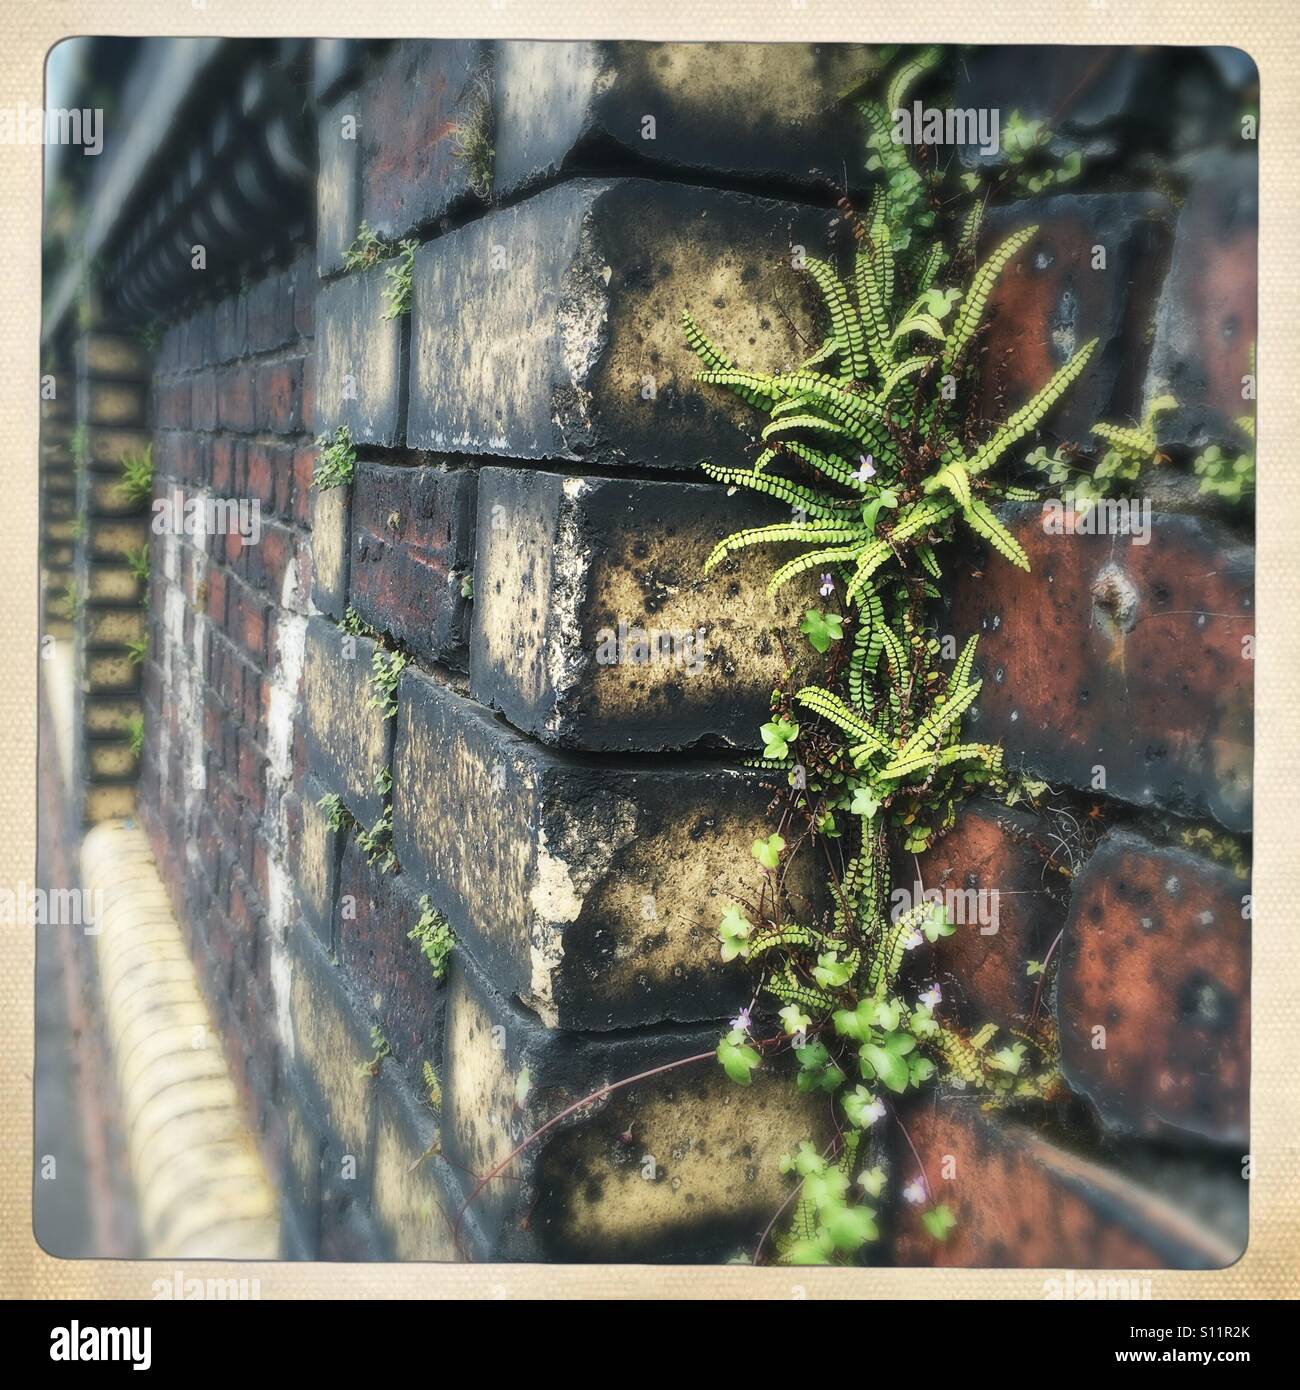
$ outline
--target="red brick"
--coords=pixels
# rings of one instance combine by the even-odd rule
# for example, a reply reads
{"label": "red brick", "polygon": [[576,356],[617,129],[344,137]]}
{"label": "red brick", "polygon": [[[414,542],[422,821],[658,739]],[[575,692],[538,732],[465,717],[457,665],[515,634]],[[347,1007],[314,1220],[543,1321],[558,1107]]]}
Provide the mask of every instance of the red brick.
{"label": "red brick", "polygon": [[455,471],[440,467],[396,467],[365,463],[358,465],[353,489],[349,601],[366,621],[435,661],[445,661],[465,646],[466,607],[455,571],[467,571],[472,553],[475,475],[467,470]]}
{"label": "red brick", "polygon": [[335,917],[336,949],[342,970],[359,998],[370,1002],[398,1063],[418,1082],[423,1060],[436,1061],[441,1052],[440,1034],[444,989],[435,979],[418,945],[406,937],[421,915],[418,894],[405,875],[394,877],[368,865],[353,835],[345,842],[338,882]]}
{"label": "red brick", "polygon": [[[1149,545],[1133,545],[1128,537],[1046,534],[1038,506],[1013,504],[1002,513],[1032,561],[1028,575],[993,555],[977,574],[965,570],[955,577],[951,629],[960,637],[980,633],[977,663],[986,680],[968,728],[973,737],[1005,743],[1009,765],[1023,764],[1050,780],[1195,817],[1209,813],[1231,830],[1247,830],[1251,825],[1254,664],[1242,642],[1254,634],[1253,549],[1237,544],[1224,528],[1188,515],[1152,513]],[[1095,787],[1094,767],[1105,769],[1105,787]]]}
{"label": "red brick", "polygon": [[[1013,231],[1033,222],[1040,230],[1003,271],[989,300],[981,399],[982,413],[999,420],[1024,403],[1075,350],[1094,337],[1101,339],[1087,367],[1048,419],[1048,426],[1061,437],[1083,441],[1093,423],[1103,419],[1127,420],[1141,413],[1142,364],[1145,359],[1144,335],[1150,322],[1159,280],[1150,272],[1168,238],[1160,219],[1170,215],[1164,200],[1153,194],[1068,194],[1046,199],[1024,199],[991,215],[981,236],[981,255],[987,255]],[[1105,269],[1093,269],[1094,246],[1106,250]]]}
{"label": "red brick", "polygon": [[1026,962],[1043,959],[1064,924],[1069,899],[1068,876],[1051,860],[1047,825],[1031,813],[979,799],[965,806],[952,830],[913,863],[910,856],[896,866],[895,883],[910,888],[917,877],[925,890],[944,892],[956,928],[953,934],[908,956],[907,971],[913,982],[938,980],[943,994],[941,1013],[974,1028],[990,1021],[1008,1025],[1028,1018],[1038,994],[1038,978],[1027,976]]}
{"label": "red brick", "polygon": [[178,381],[157,383],[155,394],[155,407],[158,426],[164,429],[175,428],[184,429],[189,427],[191,390],[188,380],[182,379]]}
{"label": "red brick", "polygon": [[256,378],[256,419],[259,427],[277,433],[293,433],[303,429],[303,358],[294,358],[284,362],[264,364],[258,367]]}
{"label": "red brick", "polygon": [[292,494],[293,506],[292,515],[294,520],[303,526],[310,526],[312,506],[311,499],[311,487],[317,450],[313,447],[295,450],[293,457],[293,490]]}
{"label": "red brick", "polygon": [[[895,1177],[893,1254],[897,1264],[951,1267],[1068,1267],[1078,1269],[1223,1268],[1242,1252],[1155,1193],[1010,1121],[1005,1115],[984,1115],[976,1098],[943,1096],[909,1107],[904,1119],[911,1146],[894,1127],[893,1148]],[[944,1242],[937,1242],[923,1229],[921,1214],[931,1202],[911,1207],[897,1194],[918,1175],[912,1145],[920,1155],[933,1204],[947,1204],[957,1221]]]}
{"label": "red brick", "polygon": [[1160,848],[1134,833],[1112,832],[1078,876],[1066,935],[1059,993],[1063,1069],[1072,1086],[1090,1096],[1105,1120],[1120,1130],[1156,1133],[1172,1128],[1192,1131],[1220,1142],[1243,1144],[1248,1136],[1250,1061],[1250,926],[1242,907],[1250,883],[1230,870],[1184,850]]}
{"label": "red brick", "polygon": [[218,414],[221,427],[239,432],[251,432],[255,426],[253,369],[245,363],[222,370],[218,379]]}
{"label": "red brick", "polygon": [[211,484],[214,492],[220,496],[231,496],[233,491],[236,445],[232,440],[218,439],[212,442],[211,457]]}
{"label": "red brick", "polygon": [[216,427],[218,418],[217,397],[217,380],[215,372],[210,369],[196,374],[191,380],[191,419],[194,430],[213,431]]}

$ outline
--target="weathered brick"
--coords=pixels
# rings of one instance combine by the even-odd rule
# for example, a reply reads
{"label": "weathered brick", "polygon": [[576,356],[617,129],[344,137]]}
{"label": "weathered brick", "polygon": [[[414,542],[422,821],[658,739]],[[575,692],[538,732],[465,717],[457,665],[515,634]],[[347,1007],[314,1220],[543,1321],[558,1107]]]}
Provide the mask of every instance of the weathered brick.
{"label": "weathered brick", "polygon": [[[468,1189],[506,1158],[522,1138],[565,1106],[599,1087],[700,1054],[701,1060],[614,1092],[530,1147],[475,1198],[460,1226],[461,1241],[490,1259],[716,1261],[751,1246],[789,1193],[778,1159],[805,1137],[822,1143],[829,1110],[816,1100],[798,1098],[781,1064],[764,1065],[749,1088],[738,1087],[725,1076],[715,1058],[717,1027],[587,1037],[553,1033],[489,987],[462,952],[454,954],[449,988],[442,1149]],[[519,1081],[527,1071],[526,1097],[519,1103]]]}
{"label": "weathered brick", "polygon": [[1225,1143],[1245,1143],[1248,1135],[1250,1040],[1250,925],[1244,911],[1250,883],[1229,870],[1183,850],[1157,847],[1139,835],[1119,830],[1109,834],[1077,878],[1065,939],[1059,993],[1063,1068],[1073,1087],[1089,1095],[1107,1123],[1123,1131],[1159,1132],[1170,1126]]}
{"label": "weathered brick", "polygon": [[334,938],[336,955],[354,993],[367,1001],[393,1051],[393,1065],[404,1069],[412,1083],[418,1085],[425,1060],[437,1066],[441,1051],[441,1031],[444,994],[418,944],[407,937],[421,917],[419,894],[407,875],[393,875],[368,862],[353,834],[344,843],[339,871]]}
{"label": "weathered brick", "polygon": [[91,380],[86,386],[87,400],[87,419],[90,424],[102,426],[137,426],[143,424],[146,418],[147,390],[143,385],[123,382],[103,382]]}
{"label": "weathered brick", "polygon": [[88,736],[122,736],[129,732],[132,720],[142,715],[142,705],[138,699],[87,699],[83,705],[83,723]]}
{"label": "weathered brick", "polygon": [[704,458],[730,463],[743,461],[762,419],[723,392],[703,389],[691,380],[699,364],[680,334],[681,310],[690,308],[719,345],[762,370],[791,364],[808,354],[789,317],[773,310],[778,297],[808,338],[815,332],[807,288],[788,266],[792,244],[823,250],[828,214],[772,201],[648,180],[575,180],[430,241],[415,254],[408,444],[417,448],[685,468]]}
{"label": "weathered brick", "polygon": [[228,362],[248,355],[249,349],[248,330],[248,301],[246,295],[241,293],[222,300],[213,307],[213,356],[217,362]]}
{"label": "weathered brick", "polygon": [[[787,676],[790,654],[809,651],[797,628],[807,606],[816,602],[817,574],[792,583],[774,600],[766,594],[766,579],[797,547],[744,551],[706,578],[702,566],[717,541],[739,529],[788,519],[788,510],[764,498],[732,497],[713,485],[572,477],[536,470],[480,470],[471,679],[474,698],[502,711],[516,726],[558,746],[634,751],[699,746],[758,747],[758,728],[769,715],[771,691]],[[813,676],[812,663],[801,656],[796,683]]]}
{"label": "weathered brick", "polygon": [[133,663],[126,652],[87,653],[84,678],[87,694],[108,694],[131,693],[138,689],[140,680],[139,667]]}
{"label": "weathered brick", "polygon": [[126,742],[94,741],[87,746],[86,773],[90,780],[98,782],[118,782],[133,779],[136,769],[136,756]]}
{"label": "weathered brick", "polygon": [[304,428],[303,388],[304,384],[304,358],[296,357],[280,362],[266,363],[257,368],[254,385],[256,422],[258,428],[279,434],[297,433]]}
{"label": "weathered brick", "polygon": [[390,1083],[386,1067],[377,1087],[371,1210],[388,1258],[401,1261],[450,1261],[458,1258],[451,1230],[456,1208],[448,1196],[452,1186],[447,1164],[429,1152],[437,1142],[437,1124],[427,1108],[415,1106],[401,1089]]}
{"label": "weathered brick", "polygon": [[992,556],[977,577],[962,577],[956,588],[950,621],[956,635],[981,634],[977,663],[986,681],[968,727],[981,739],[1004,741],[1009,761],[1084,790],[1101,789],[1133,804],[1161,806],[1192,817],[1208,813],[1230,829],[1247,830],[1251,825],[1254,663],[1245,640],[1254,634],[1253,551],[1236,543],[1221,526],[1190,516],[1152,513],[1149,544],[1131,544],[1131,536],[1047,534],[1043,523],[1053,519],[1032,504],[1008,506],[1003,515],[1032,561],[1029,575]]}
{"label": "weathered brick", "polygon": [[[1084,45],[1005,46],[989,45],[963,54],[956,67],[955,109],[999,111],[1004,124],[1013,105],[1025,120],[1045,120],[1054,134],[1049,153],[1058,160],[1071,150],[1079,150],[1090,166],[1116,155],[1121,137],[1128,148],[1137,148],[1162,127],[1158,117],[1168,98],[1161,84],[1161,52],[1157,49]],[[1000,143],[996,153],[982,153],[977,143],[960,146],[960,156],[967,167],[1007,165],[1007,149]]]}
{"label": "weathered brick", "polygon": [[90,516],[117,517],[140,513],[143,503],[127,498],[116,480],[98,474],[88,475],[88,488],[87,509]]}
{"label": "weathered brick", "polygon": [[320,275],[328,275],[342,269],[344,255],[354,239],[361,219],[359,212],[359,115],[355,101],[346,99],[321,116],[318,126],[319,171],[317,179],[317,264]]}
{"label": "weathered brick", "polygon": [[333,947],[333,921],[337,891],[339,861],[342,844],[342,832],[331,828],[325,815],[318,803],[327,789],[313,778],[307,777],[296,813],[300,826],[297,842],[294,876],[298,902],[305,920],[327,947]]}
{"label": "weathered brick", "polygon": [[[985,415],[1002,418],[1024,404],[1081,345],[1095,337],[1101,341],[1083,372],[1048,418],[1047,425],[1057,437],[1095,444],[1088,432],[1097,421],[1128,423],[1142,411],[1140,366],[1146,355],[1144,343],[1159,285],[1152,266],[1162,264],[1169,210],[1164,200],[1155,194],[1101,194],[1021,200],[990,215],[981,238],[981,254],[988,254],[1013,231],[1037,223],[1039,231],[1002,272],[988,304],[981,406]],[[1093,259],[1099,246],[1105,253],[1105,268],[1097,268]]]}
{"label": "weathered brick", "polygon": [[94,565],[87,568],[85,594],[87,601],[93,603],[138,604],[144,592],[144,585],[130,569],[114,566]]}
{"label": "weathered brick", "polygon": [[471,195],[471,178],[490,179],[491,154],[476,176],[461,153],[465,128],[478,120],[490,131],[490,89],[486,78],[487,44],[478,41],[444,40],[397,44],[363,91],[360,149],[361,171],[361,216],[379,234],[393,241],[431,222]]}
{"label": "weathered brick", "polygon": [[108,378],[125,381],[145,381],[149,374],[149,355],[138,340],[125,335],[100,332],[90,332],[80,336],[77,341],[76,357],[78,370],[98,378]]}
{"label": "weathered brick", "polygon": [[130,552],[136,551],[147,542],[149,535],[148,523],[142,518],[138,520],[115,519],[101,521],[88,528],[86,536],[86,552],[93,561],[122,562]]}
{"label": "weathered brick", "polygon": [[[89,428],[87,435],[88,462],[92,468],[102,468],[120,474],[121,460],[126,453],[143,451],[152,441],[151,436],[143,430],[126,428],[101,428]],[[187,386],[184,394],[188,402],[189,391]]]}
{"label": "weathered brick", "polygon": [[957,1221],[944,1243],[935,1242],[922,1227],[919,1207],[896,1210],[893,1253],[896,1264],[956,1267],[1067,1267],[1075,1269],[1223,1268],[1242,1253],[1214,1229],[1202,1224],[1158,1194],[1087,1158],[1079,1156],[1002,1117],[982,1115],[976,1098],[946,1096],[909,1107],[905,1118],[911,1145],[894,1129],[895,1192],[918,1176],[911,1146],[920,1154],[934,1202],[948,1204]]}
{"label": "weathered brick", "polygon": [[[498,195],[567,171],[612,162],[644,161],[678,170],[702,170],[717,178],[775,178],[825,189],[829,172],[861,184],[862,156],[858,136],[840,95],[858,84],[872,65],[867,49],[852,45],[584,42],[563,43],[510,41],[497,44],[493,81],[498,93],[493,182]],[[766,95],[757,108],[746,96],[756,90]],[[647,117],[654,117],[653,138],[648,138]]]}
{"label": "weathered brick", "polygon": [[1047,822],[1029,813],[983,799],[970,802],[960,813],[954,828],[914,862],[910,855],[896,865],[895,883],[919,900],[916,883],[925,891],[941,893],[955,933],[908,957],[907,974],[915,982],[937,980],[943,992],[943,1012],[975,1029],[991,1021],[1005,1026],[1027,1019],[1039,993],[1039,979],[1026,974],[1026,962],[1043,959],[1064,924],[1069,898],[1067,873],[1052,860]]}
{"label": "weathered brick", "polygon": [[218,402],[218,383],[215,369],[209,369],[195,374],[190,380],[191,399],[190,422],[194,430],[215,431],[220,417]]}
{"label": "weathered brick", "polygon": [[248,350],[250,354],[260,354],[285,346],[296,339],[292,272],[283,270],[265,276],[252,287],[244,298],[247,311],[248,335]]}
{"label": "weathered brick", "polygon": [[[685,1021],[722,1016],[753,988],[743,975],[720,962],[716,932],[726,902],[756,891],[750,845],[767,826],[761,774],[710,762],[598,765],[563,758],[516,734],[479,707],[413,670],[403,674],[394,760],[394,844],[403,868],[427,886],[431,898],[499,983],[556,1026],[603,1029],[672,1018]],[[799,855],[786,878],[797,894],[810,898],[819,879],[812,859]]]}
{"label": "weathered brick", "polygon": [[460,590],[472,564],[475,473],[438,466],[418,468],[360,463],[352,489],[350,603],[371,626],[386,631],[409,648],[436,661],[464,665],[468,608]]}
{"label": "weathered brick", "polygon": [[292,1028],[292,1051],[303,1086],[317,1097],[320,1108],[345,1151],[355,1158],[358,1172],[357,1183],[363,1185],[368,1168],[368,1143],[373,1092],[372,1079],[360,1069],[373,1056],[368,1023],[347,992],[336,968],[331,965],[318,941],[304,932],[291,931],[288,944],[289,1006]]}
{"label": "weathered brick", "polygon": [[129,642],[137,639],[147,631],[145,614],[137,608],[121,609],[88,607],[82,624],[83,640],[87,646],[124,646]]}
{"label": "weathered brick", "polygon": [[1168,393],[1178,399],[1180,410],[1160,420],[1161,442],[1193,449],[1240,438],[1233,421],[1254,412],[1254,401],[1243,399],[1243,378],[1253,374],[1251,358],[1258,331],[1258,165],[1251,146],[1249,151],[1197,153],[1182,166],[1192,185],[1179,215],[1171,264],[1155,314],[1155,334],[1146,389],[1148,399]]}
{"label": "weathered brick", "polygon": [[402,441],[402,403],[406,367],[401,319],[384,319],[385,306],[382,295],[387,266],[382,263],[321,288],[317,304],[317,410],[320,427],[328,432],[347,425],[355,442],[391,446]]}
{"label": "weathered brick", "polygon": [[96,824],[106,820],[114,820],[133,816],[136,805],[136,788],[134,784],[121,785],[105,784],[86,787],[82,800],[82,819],[87,824]]}
{"label": "weathered brick", "polygon": [[371,707],[371,659],[377,645],[368,638],[348,636],[324,619],[313,617],[308,621],[303,672],[303,693],[309,761],[313,772],[328,789],[339,793],[348,810],[369,827],[383,812],[383,798],[377,784],[380,774],[388,768],[392,737],[392,721],[384,718],[381,710]]}
{"label": "weathered brick", "polygon": [[312,598],[318,609],[337,619],[343,618],[348,602],[348,585],[350,561],[350,525],[351,485],[345,485],[322,490],[314,489],[310,491],[312,527]]}
{"label": "weathered brick", "polygon": [[222,428],[245,433],[252,432],[256,427],[256,409],[254,385],[255,368],[247,363],[225,368],[218,374],[218,422]]}

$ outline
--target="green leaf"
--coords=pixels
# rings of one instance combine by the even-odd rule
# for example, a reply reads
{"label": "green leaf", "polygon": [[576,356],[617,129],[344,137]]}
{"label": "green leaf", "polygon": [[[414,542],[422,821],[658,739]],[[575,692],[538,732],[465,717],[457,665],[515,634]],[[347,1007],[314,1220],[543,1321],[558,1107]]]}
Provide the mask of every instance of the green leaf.
{"label": "green leaf", "polygon": [[922,1220],[929,1234],[938,1241],[946,1240],[948,1232],[956,1226],[956,1218],[948,1206],[944,1204],[922,1213]]}
{"label": "green leaf", "polygon": [[904,1057],[875,1043],[868,1042],[861,1048],[859,1056],[864,1078],[868,1080],[877,1079],[892,1091],[900,1094],[906,1089],[909,1079],[909,1067]]}
{"label": "green leaf", "polygon": [[851,977],[851,971],[847,964],[840,961],[835,950],[819,955],[817,966],[813,968],[813,975],[818,984],[827,989],[837,988],[847,983]]}
{"label": "green leaf", "polygon": [[874,1123],[878,1115],[869,1113],[876,1104],[876,1098],[865,1086],[859,1085],[850,1092],[841,1097],[841,1104],[851,1124],[864,1129]]}
{"label": "green leaf", "polygon": [[1002,1049],[991,1055],[990,1060],[997,1068],[1014,1075],[1020,1072],[1026,1047],[1025,1043],[1017,1043],[1010,1047]]}
{"label": "green leaf", "polygon": [[838,614],[829,614],[809,609],[798,630],[807,637],[810,644],[821,654],[827,651],[832,641],[841,640],[843,636],[842,619]]}
{"label": "green leaf", "polygon": [[931,910],[921,925],[921,930],[928,941],[932,944],[941,938],[953,935],[956,927],[948,920],[945,905],[940,901],[934,901],[931,906]]}
{"label": "green leaf", "polygon": [[868,1242],[878,1238],[874,1209],[863,1206],[844,1206],[829,1212],[823,1220],[823,1227],[837,1250],[847,1253],[852,1253]]}
{"label": "green leaf", "polygon": [[876,1166],[869,1170],[864,1170],[857,1179],[858,1184],[869,1196],[879,1197],[885,1187],[886,1175],[882,1167]]}
{"label": "green leaf", "polygon": [[787,1033],[794,1036],[804,1033],[811,1027],[812,1019],[796,1005],[790,1004],[781,1009],[778,1014]]}
{"label": "green leaf", "polygon": [[719,925],[719,937],[722,943],[722,958],[724,962],[748,955],[747,941],[753,929],[751,924],[744,916],[736,904],[729,903]]}
{"label": "green leaf", "polygon": [[757,1050],[743,1041],[745,1035],[738,1030],[733,1030],[718,1043],[717,1056],[728,1076],[735,1083],[744,1086],[750,1085],[752,1081],[752,1073],[759,1064],[760,1058]]}
{"label": "green leaf", "polygon": [[769,870],[775,870],[778,866],[781,852],[785,849],[786,843],[778,833],[773,833],[765,839],[754,840],[751,851],[756,860],[765,868]]}
{"label": "green leaf", "polygon": [[799,732],[799,725],[779,716],[773,721],[763,724],[760,729],[760,735],[764,742],[764,757],[770,759],[780,759],[788,756],[788,745],[797,739]]}

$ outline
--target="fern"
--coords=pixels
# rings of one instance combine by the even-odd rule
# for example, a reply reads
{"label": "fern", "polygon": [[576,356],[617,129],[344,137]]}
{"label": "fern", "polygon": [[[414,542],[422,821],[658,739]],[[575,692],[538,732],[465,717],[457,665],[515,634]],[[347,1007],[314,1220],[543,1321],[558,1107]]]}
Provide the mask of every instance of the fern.
{"label": "fern", "polygon": [[[686,313],[683,334],[701,363],[700,386],[730,391],[762,415],[762,449],[751,468],[704,465],[705,475],[731,489],[747,489],[793,509],[792,519],[738,531],[719,542],[703,562],[706,576],[739,552],[783,546],[770,570],[769,593],[813,570],[826,573],[842,607],[800,627],[825,662],[825,679],[775,693],[760,766],[786,783],[780,835],[755,843],[767,880],[746,918],[726,917],[719,933],[725,959],[741,958],[760,974],[757,988],[778,1001],[800,1065],[799,1087],[836,1093],[850,1168],[881,1091],[904,1092],[939,1072],[996,1100],[1050,1095],[1058,1082],[1052,1042],[1035,1037],[990,1048],[998,1027],[969,1036],[934,1017],[930,1004],[906,999],[903,968],[907,952],[954,929],[925,901],[890,918],[890,846],[917,853],[947,831],[972,787],[1004,785],[1001,748],[969,739],[963,728],[984,688],[975,671],[976,639],[971,636],[947,671],[931,623],[941,552],[966,527],[1009,563],[1028,569],[1029,557],[994,509],[1004,497],[1038,497],[1039,489],[1009,486],[997,474],[1012,448],[1034,432],[1086,368],[1096,343],[1085,344],[1004,421],[990,429],[974,416],[974,382],[957,394],[943,389],[945,376],[973,376],[978,355],[971,352],[999,278],[1037,233],[1031,226],[1004,239],[964,282],[943,283],[942,276],[972,264],[980,210],[961,216],[951,241],[929,233],[936,220],[926,192],[938,182],[912,170],[906,148],[893,143],[885,106],[864,98],[869,167],[882,181],[865,216],[851,219],[857,242],[850,276],[843,280],[829,261],[810,257],[802,267],[820,300],[819,345],[796,370],[770,374],[746,371]],[[789,1161],[806,1186],[779,1247],[785,1259],[843,1258],[870,1237],[870,1212],[844,1195],[835,1166],[803,1147]],[[819,917],[784,891],[786,845],[819,840],[832,869],[829,912]],[[761,1059],[737,1025],[718,1048],[728,1072],[744,1081]],[[939,49],[905,57],[893,78],[886,101],[893,102],[941,60]],[[1109,437],[1116,449],[1154,441],[1143,429]],[[941,1237],[952,1223],[946,1207],[927,1214]]]}

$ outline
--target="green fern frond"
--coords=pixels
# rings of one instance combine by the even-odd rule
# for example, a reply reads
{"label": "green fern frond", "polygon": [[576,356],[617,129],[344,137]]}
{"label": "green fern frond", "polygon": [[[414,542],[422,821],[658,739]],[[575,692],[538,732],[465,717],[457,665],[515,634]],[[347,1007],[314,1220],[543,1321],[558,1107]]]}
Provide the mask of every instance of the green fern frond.
{"label": "green fern frond", "polygon": [[773,595],[783,586],[800,575],[820,566],[851,562],[860,550],[858,545],[811,550],[790,560],[779,567],[773,574],[767,585],[766,591],[769,596]]}
{"label": "green fern frond", "polygon": [[869,369],[865,336],[861,320],[843,283],[830,265],[816,258],[807,258],[803,267],[818,287],[829,315],[832,333],[843,354],[843,362],[849,376],[857,380],[865,379]]}
{"label": "green fern frond", "polygon": [[838,484],[860,493],[865,493],[870,485],[854,475],[854,470],[842,457],[814,449],[795,439],[783,442],[782,448]]}
{"label": "green fern frond", "polygon": [[941,487],[946,489],[963,509],[970,507],[972,498],[970,478],[965,468],[958,463],[949,463],[925,483],[925,493],[936,492]]}
{"label": "green fern frond", "polygon": [[1027,554],[1018,542],[992,512],[985,503],[975,498],[963,514],[965,520],[977,533],[989,541],[1002,556],[1021,569],[1029,571],[1031,567]]}
{"label": "green fern frond", "polygon": [[683,332],[688,344],[701,360],[708,371],[730,371],[734,364],[701,330],[689,310],[684,310],[682,317]]}
{"label": "green fern frond", "polygon": [[774,474],[757,472],[750,469],[722,466],[705,462],[700,466],[707,476],[721,483],[743,487],[802,509],[811,516],[819,518],[844,518],[855,515],[857,504],[854,499],[841,499]]}
{"label": "green fern frond", "polygon": [[850,699],[859,710],[865,709],[867,702],[864,684],[866,677],[875,670],[884,641],[882,630],[884,626],[883,603],[877,591],[869,587],[862,593],[859,605],[860,622],[854,639],[854,646],[849,665],[848,684]]}
{"label": "green fern frond", "polygon": [[795,694],[796,702],[832,723],[857,741],[869,745],[877,752],[888,752],[889,748],[879,732],[863,717],[851,709],[837,696],[822,687],[806,686]]}
{"label": "green fern frond", "polygon": [[1002,270],[1017,252],[1032,239],[1039,229],[1033,224],[1010,235],[979,268],[966,295],[945,343],[944,358],[945,369],[951,366],[976,331],[996,281]]}
{"label": "green fern frond", "polygon": [[920,753],[933,753],[938,747],[944,735],[972,704],[978,696],[982,683],[977,681],[963,686],[923,719],[916,731],[907,741],[895,761],[900,761]]}
{"label": "green fern frond", "polygon": [[949,679],[949,689],[958,689],[969,684],[972,678],[974,657],[978,644],[979,637],[976,633],[970,637],[964,646],[955,664]]}
{"label": "green fern frond", "polygon": [[789,541],[850,541],[862,539],[866,528],[841,524],[824,520],[801,523],[780,523],[757,528],[748,528],[735,533],[718,543],[705,562],[704,571],[706,575],[729,554],[736,550],[759,544],[774,544]]}
{"label": "green fern frond", "polygon": [[1062,396],[1087,364],[1099,340],[1094,338],[1078,350],[1026,404],[1019,408],[992,437],[978,449],[968,464],[968,470],[972,476],[983,472],[999,459],[1006,450],[1035,428]]}
{"label": "green fern frond", "polygon": [[1135,462],[1146,462],[1155,452],[1157,446],[1154,431],[1098,423],[1091,426],[1090,432],[1103,440],[1125,457]]}
{"label": "green fern frond", "polygon": [[876,539],[865,546],[859,556],[856,569],[846,589],[846,602],[855,603],[874,574],[894,553],[889,543],[882,539]]}
{"label": "green fern frond", "polygon": [[841,354],[841,347],[833,336],[832,336],[827,338],[817,350],[800,364],[799,371],[810,370],[833,360]]}
{"label": "green fern frond", "polygon": [[946,334],[942,324],[934,315],[926,312],[917,312],[907,316],[900,322],[891,335],[891,342],[896,342],[912,333],[919,332],[940,342],[944,342]]}
{"label": "green fern frond", "polygon": [[774,387],[772,378],[756,373],[744,372],[729,368],[725,369],[712,369],[696,374],[695,379],[702,383],[724,386],[754,408],[769,410],[781,399],[781,394]]}
{"label": "green fern frond", "polygon": [[899,68],[889,85],[886,95],[886,108],[891,111],[898,109],[903,104],[908,92],[914,83],[935,67],[942,55],[942,49],[936,46],[929,46]]}
{"label": "green fern frond", "polygon": [[900,383],[924,369],[934,361],[933,357],[921,356],[913,356],[894,366],[887,372],[875,394],[875,399],[882,404],[886,401]]}

